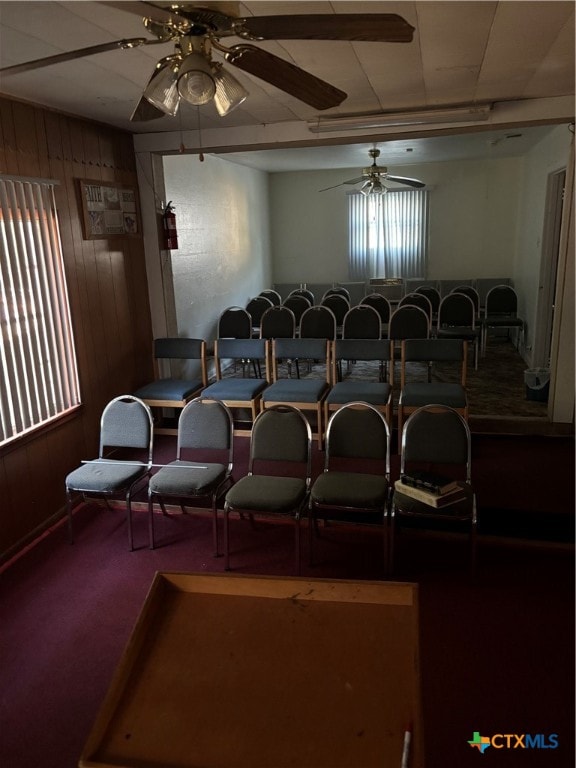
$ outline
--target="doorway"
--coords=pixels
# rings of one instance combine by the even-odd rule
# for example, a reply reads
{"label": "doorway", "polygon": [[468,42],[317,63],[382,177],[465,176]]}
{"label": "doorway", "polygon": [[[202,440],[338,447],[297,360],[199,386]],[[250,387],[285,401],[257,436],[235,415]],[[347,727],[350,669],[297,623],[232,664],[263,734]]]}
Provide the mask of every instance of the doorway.
{"label": "doorway", "polygon": [[552,333],[554,321],[555,299],[563,204],[566,175],[565,169],[549,175],[547,186],[540,275],[536,330],[534,341],[533,366],[547,368],[550,364]]}

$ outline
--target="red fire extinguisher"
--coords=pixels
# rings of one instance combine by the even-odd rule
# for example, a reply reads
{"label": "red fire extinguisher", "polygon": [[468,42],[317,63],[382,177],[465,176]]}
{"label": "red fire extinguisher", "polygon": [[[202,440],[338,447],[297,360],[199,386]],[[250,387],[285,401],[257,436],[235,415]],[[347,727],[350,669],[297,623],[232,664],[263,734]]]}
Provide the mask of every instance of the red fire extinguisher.
{"label": "red fire extinguisher", "polygon": [[172,201],[169,201],[164,210],[163,217],[164,247],[171,250],[178,249],[178,237],[176,223],[176,216],[174,212],[175,208],[171,205]]}

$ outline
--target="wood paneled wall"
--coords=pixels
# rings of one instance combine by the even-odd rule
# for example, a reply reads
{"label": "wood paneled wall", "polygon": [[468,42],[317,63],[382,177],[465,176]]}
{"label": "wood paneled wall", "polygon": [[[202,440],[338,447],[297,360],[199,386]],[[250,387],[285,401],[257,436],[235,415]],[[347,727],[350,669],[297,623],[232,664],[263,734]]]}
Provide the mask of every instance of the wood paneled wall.
{"label": "wood paneled wall", "polygon": [[82,461],[97,455],[100,417],[104,405],[114,396],[132,391],[152,376],[152,337],[143,244],[141,237],[83,240],[78,179],[116,181],[137,187],[136,161],[131,135],[115,129],[0,97],[0,173],[53,179],[59,182],[55,190],[79,369],[82,406],[75,416],[20,440],[0,451],[0,561],[13,554],[61,512],[65,503],[64,477]]}

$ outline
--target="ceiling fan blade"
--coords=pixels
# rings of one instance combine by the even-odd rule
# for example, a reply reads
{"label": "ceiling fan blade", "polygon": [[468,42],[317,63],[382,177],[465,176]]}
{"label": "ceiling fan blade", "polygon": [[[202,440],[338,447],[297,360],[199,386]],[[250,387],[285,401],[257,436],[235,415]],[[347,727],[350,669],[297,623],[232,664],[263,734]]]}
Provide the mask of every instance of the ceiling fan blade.
{"label": "ceiling fan blade", "polygon": [[162,41],[157,40],[150,40],[146,38],[135,38],[131,39],[124,39],[62,53],[30,61],[0,69],[0,74],[5,75],[12,75],[84,57],[117,49],[125,49],[138,47],[150,44],[156,44]]}
{"label": "ceiling fan blade", "polygon": [[352,179],[341,183],[345,184],[356,184],[366,180],[366,176],[363,176]]}
{"label": "ceiling fan blade", "polygon": [[395,14],[297,14],[295,15],[261,16],[239,19],[234,25],[234,33],[248,39],[282,40],[301,39],[390,42],[412,42],[414,28],[400,16]]}
{"label": "ceiling fan blade", "polygon": [[130,118],[130,121],[135,122],[143,122],[161,118],[166,116],[165,113],[157,108],[152,104],[143,96],[142,96],[139,101]]}
{"label": "ceiling fan blade", "polygon": [[395,182],[407,185],[416,188],[422,188],[426,186],[425,183],[418,180],[409,178],[389,175],[386,175],[385,178],[388,181]]}
{"label": "ceiling fan blade", "polygon": [[315,108],[321,110],[337,106],[346,98],[347,94],[304,70],[264,50],[251,45],[238,45],[233,47],[224,55],[227,61],[240,69],[253,75],[273,85]]}

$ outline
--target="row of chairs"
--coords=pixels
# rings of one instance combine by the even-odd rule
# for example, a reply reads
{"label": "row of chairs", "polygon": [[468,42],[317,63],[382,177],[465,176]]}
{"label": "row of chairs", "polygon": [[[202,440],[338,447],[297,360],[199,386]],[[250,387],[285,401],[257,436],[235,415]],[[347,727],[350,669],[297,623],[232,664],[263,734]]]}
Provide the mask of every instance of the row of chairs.
{"label": "row of chairs", "polygon": [[[477,369],[479,353],[486,354],[489,330],[494,329],[517,329],[517,347],[524,332],[524,323],[517,313],[517,295],[510,285],[495,286],[488,294],[486,308],[481,312],[478,292],[471,286],[459,286],[442,298],[437,290],[429,286],[424,286],[401,298],[394,312],[388,299],[377,293],[366,296],[359,305],[352,307],[347,299],[335,289],[323,298],[320,305],[310,305],[303,289],[290,295],[283,304],[273,304],[265,297],[256,297],[245,308],[231,307],[223,312],[218,322],[218,337],[233,336],[238,337],[259,336],[265,338],[303,336],[307,337],[325,335],[326,339],[340,336],[351,338],[375,338],[386,337],[394,339],[431,336],[463,338],[474,345],[474,364]],[[406,311],[397,312],[405,306],[419,307],[427,318],[427,324],[422,317]],[[261,301],[266,304],[256,306]]]}
{"label": "row of chairs", "polygon": [[[218,504],[223,500],[225,570],[230,568],[230,515],[290,517],[295,525],[295,572],[300,574],[300,520],[308,516],[310,564],[314,562],[315,538],[319,535],[321,522],[378,525],[382,530],[384,571],[390,574],[393,567],[395,526],[401,518],[449,521],[470,526],[471,565],[474,569],[477,519],[475,495],[471,483],[471,436],[467,423],[454,409],[434,403],[415,410],[403,427],[400,476],[414,467],[447,467],[462,489],[460,500],[443,510],[415,500],[391,484],[390,428],[383,414],[374,405],[359,401],[348,403],[331,416],[327,430],[324,470],[317,478],[312,478],[312,440],[309,422],[298,408],[279,404],[259,413],[251,434],[247,474],[234,480],[233,418],[230,409],[220,401],[202,397],[190,401],[180,414],[175,460],[158,467],[153,464],[153,431],[151,410],[143,401],[129,394],[113,399],[102,411],[99,458],[84,463],[66,477],[69,536],[73,543],[73,504],[75,493],[85,498],[98,494],[107,498],[125,494],[130,550],[133,546],[131,501],[136,489],[148,483],[149,547],[155,548],[154,505],[157,501],[164,517],[169,517],[166,501],[177,501],[184,513],[186,504],[208,499],[211,503],[214,555],[219,556]],[[283,473],[269,472],[272,462],[282,462]],[[124,451],[120,457],[107,453],[111,449]],[[130,456],[127,449],[136,449],[138,453]]]}
{"label": "row of chairs", "polygon": [[[283,404],[291,404],[304,411],[311,417],[320,448],[330,413],[350,401],[365,400],[377,407],[392,424],[395,365],[395,345],[390,339],[328,339],[300,338],[248,339],[218,338],[214,345],[216,381],[207,383],[206,343],[199,339],[155,339],[156,356],[200,358],[202,377],[195,381],[160,377],[133,393],[153,408],[183,408],[187,401],[200,394],[224,402],[229,408],[249,411],[251,424],[262,409]],[[468,419],[468,401],[466,387],[468,343],[459,339],[415,338],[402,340],[400,348],[400,385],[398,407],[398,429],[401,433],[404,418],[417,407],[432,402],[448,404]],[[433,382],[432,369],[434,363],[458,365],[458,376],[454,382]],[[374,364],[371,378],[342,377],[343,368],[361,362]],[[410,363],[426,367],[426,381],[412,381],[410,374]],[[175,427],[165,427],[158,423],[157,433],[175,434]],[[299,375],[300,366],[307,366],[307,375]],[[250,364],[256,368],[256,375],[251,375]]]}

